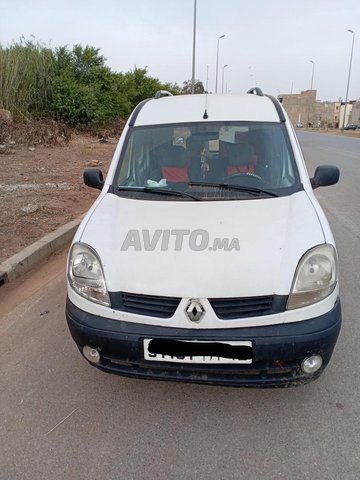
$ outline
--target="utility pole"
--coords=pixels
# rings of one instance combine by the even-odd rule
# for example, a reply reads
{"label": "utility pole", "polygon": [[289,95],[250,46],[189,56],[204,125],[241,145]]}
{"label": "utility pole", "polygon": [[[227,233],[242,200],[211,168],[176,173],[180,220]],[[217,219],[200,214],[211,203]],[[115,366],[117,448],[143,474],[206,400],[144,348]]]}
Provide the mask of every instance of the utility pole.
{"label": "utility pole", "polygon": [[349,29],[347,31],[351,33],[352,33],[353,37],[352,40],[352,44],[350,60],[347,85],[346,95],[344,112],[344,116],[341,130],[343,131],[345,126],[346,117],[346,113],[348,100],[348,96],[350,80],[352,63],[353,51],[354,45],[355,33],[353,30]]}

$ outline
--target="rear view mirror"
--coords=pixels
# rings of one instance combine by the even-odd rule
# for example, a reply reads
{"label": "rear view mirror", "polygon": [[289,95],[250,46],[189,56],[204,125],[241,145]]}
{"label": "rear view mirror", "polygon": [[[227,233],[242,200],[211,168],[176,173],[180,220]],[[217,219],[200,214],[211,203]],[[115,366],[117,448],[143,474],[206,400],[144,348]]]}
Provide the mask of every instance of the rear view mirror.
{"label": "rear view mirror", "polygon": [[96,188],[100,190],[102,190],[104,183],[102,171],[98,169],[86,169],[84,172],[83,177],[85,185],[92,188]]}
{"label": "rear view mirror", "polygon": [[340,174],[338,167],[329,165],[321,165],[316,168],[315,172],[314,177],[310,179],[313,189],[323,186],[328,186],[336,184],[338,182]]}

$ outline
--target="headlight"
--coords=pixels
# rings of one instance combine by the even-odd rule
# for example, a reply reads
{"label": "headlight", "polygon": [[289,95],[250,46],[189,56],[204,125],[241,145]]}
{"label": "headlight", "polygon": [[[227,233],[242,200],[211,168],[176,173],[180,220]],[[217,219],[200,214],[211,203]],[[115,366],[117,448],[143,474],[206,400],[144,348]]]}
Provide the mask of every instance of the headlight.
{"label": "headlight", "polygon": [[101,263],[95,251],[87,245],[80,243],[75,243],[72,247],[69,257],[68,270],[68,279],[71,286],[78,294],[87,299],[105,306],[110,306],[110,301],[106,286],[105,280]]}
{"label": "headlight", "polygon": [[337,257],[335,249],[332,245],[324,244],[313,248],[304,255],[300,261],[296,270],[290,295],[288,300],[287,309],[294,309],[316,303],[330,295],[336,286],[337,278]]}

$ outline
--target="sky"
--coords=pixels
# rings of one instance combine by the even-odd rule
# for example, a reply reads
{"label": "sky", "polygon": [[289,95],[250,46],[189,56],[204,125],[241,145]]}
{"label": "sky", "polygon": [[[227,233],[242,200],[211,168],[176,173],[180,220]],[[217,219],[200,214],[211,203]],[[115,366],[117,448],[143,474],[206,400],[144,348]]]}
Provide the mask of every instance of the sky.
{"label": "sky", "polygon": [[[218,92],[241,93],[256,85],[269,94],[297,93],[310,88],[314,64],[313,88],[317,90],[317,100],[327,101],[345,100],[353,36],[347,29],[355,31],[355,38],[348,100],[360,99],[360,0],[202,0],[197,0],[195,74],[211,92],[215,92],[217,46],[219,36],[225,35],[219,42]],[[5,47],[23,36],[27,39],[31,37],[53,47],[78,44],[95,46],[107,60],[107,64],[113,71],[124,72],[146,66],[149,74],[165,82],[176,82],[180,85],[192,76],[192,64],[194,13],[194,0],[0,0],[0,44]]]}

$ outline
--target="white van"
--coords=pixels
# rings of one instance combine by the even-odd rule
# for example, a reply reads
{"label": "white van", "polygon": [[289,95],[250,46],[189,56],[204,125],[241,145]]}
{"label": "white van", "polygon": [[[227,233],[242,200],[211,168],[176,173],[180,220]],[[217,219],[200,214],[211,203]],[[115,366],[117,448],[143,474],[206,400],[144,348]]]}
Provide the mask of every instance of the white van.
{"label": "white van", "polygon": [[72,336],[85,358],[100,370],[131,377],[240,386],[284,386],[306,382],[319,377],[330,359],[340,330],[341,318],[336,247],[327,220],[313,193],[315,187],[336,184],[340,171],[334,166],[318,166],[313,179],[309,179],[300,146],[289,119],[278,101],[256,88],[243,95],[191,95],[175,96],[162,92],[138,105],[129,119],[120,139],[105,182],[100,169],[85,170],[84,179],[88,186],[100,189],[101,193],[79,227],[70,250],[67,270],[68,292],[66,315]]}

